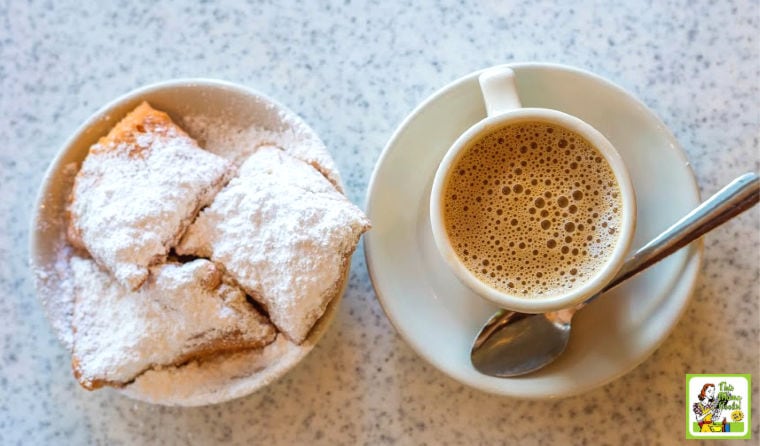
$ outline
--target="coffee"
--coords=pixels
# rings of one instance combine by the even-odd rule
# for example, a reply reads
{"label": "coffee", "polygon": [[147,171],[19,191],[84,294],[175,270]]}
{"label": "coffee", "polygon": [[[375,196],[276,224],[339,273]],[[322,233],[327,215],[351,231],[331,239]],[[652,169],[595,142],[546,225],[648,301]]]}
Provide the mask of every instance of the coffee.
{"label": "coffee", "polygon": [[454,163],[444,184],[442,205],[444,226],[451,245],[463,264],[483,283],[507,294],[527,298],[551,297],[576,288],[592,277],[603,267],[615,248],[620,231],[622,208],[619,185],[611,168],[599,151],[578,134],[553,124],[535,121],[510,124],[496,129],[490,129],[469,144]]}

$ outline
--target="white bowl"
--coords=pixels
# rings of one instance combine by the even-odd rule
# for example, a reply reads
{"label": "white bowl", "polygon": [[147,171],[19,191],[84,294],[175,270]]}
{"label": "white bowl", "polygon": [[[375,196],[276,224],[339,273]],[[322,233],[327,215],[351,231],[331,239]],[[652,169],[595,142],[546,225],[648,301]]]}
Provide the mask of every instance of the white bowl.
{"label": "white bowl", "polygon": [[[228,126],[244,128],[254,125],[270,131],[290,131],[327,153],[318,135],[292,111],[268,97],[245,87],[222,81],[206,79],[183,79],[168,81],[140,88],[116,99],[93,114],[64,144],[48,168],[39,190],[30,230],[30,263],[35,275],[37,293],[56,335],[67,348],[71,350],[71,317],[73,305],[72,291],[66,287],[69,272],[65,259],[67,252],[63,214],[74,176],[90,146],[103,136],[123,117],[144,100],[156,108],[166,112],[177,122],[188,116],[221,117]],[[298,346],[279,336],[276,342],[262,350],[228,355],[222,360],[146,373],[134,382],[118,391],[138,400],[165,405],[194,406],[218,403],[250,394],[281,377],[307,355],[325,332],[333,319],[347,282],[348,270],[346,270],[341,291],[332,301],[305,341]]]}

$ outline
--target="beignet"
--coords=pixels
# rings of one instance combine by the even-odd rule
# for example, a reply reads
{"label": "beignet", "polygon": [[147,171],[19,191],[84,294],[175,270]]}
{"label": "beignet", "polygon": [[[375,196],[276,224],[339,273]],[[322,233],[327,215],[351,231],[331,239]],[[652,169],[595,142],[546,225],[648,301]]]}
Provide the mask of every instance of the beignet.
{"label": "beignet", "polygon": [[183,264],[169,263],[151,268],[151,276],[138,291],[129,291],[89,259],[74,256],[70,262],[74,276],[75,301],[73,323],[74,336],[72,359],[73,372],[82,386],[91,390],[105,385],[120,386],[129,383],[142,373],[152,368],[181,364],[218,353],[263,347],[276,339],[276,330],[247,300],[243,291],[223,281],[222,271],[208,260],[200,259]]}
{"label": "beignet", "polygon": [[156,110],[144,102],[118,123],[110,132],[91,148],[79,171],[70,197],[68,209],[68,239],[76,247],[86,249],[99,264],[111,272],[122,285],[134,290],[146,280],[149,266],[163,262],[169,251],[177,242],[200,208],[208,204],[233,173],[232,165],[227,161],[202,149],[182,129],[175,125],[167,114]]}
{"label": "beignet", "polygon": [[204,209],[188,230],[176,249],[179,254],[207,257],[220,264],[247,293],[263,305],[274,325],[295,343],[302,343],[333,297],[340,291],[340,283],[361,234],[371,227],[365,215],[342,194],[320,173],[310,165],[274,147],[262,147],[243,163],[236,178],[220,191],[210,206]]}

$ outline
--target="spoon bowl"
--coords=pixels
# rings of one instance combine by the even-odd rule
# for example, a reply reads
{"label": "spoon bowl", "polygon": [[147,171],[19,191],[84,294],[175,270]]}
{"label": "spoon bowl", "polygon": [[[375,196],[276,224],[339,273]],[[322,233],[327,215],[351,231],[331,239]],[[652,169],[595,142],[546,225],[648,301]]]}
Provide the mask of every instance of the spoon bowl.
{"label": "spoon bowl", "polygon": [[[501,377],[522,375],[540,369],[557,357],[565,350],[570,338],[571,320],[574,310],[568,310],[543,314],[529,314],[503,310],[495,314],[485,325],[482,332],[487,334],[478,337],[471,353],[471,360],[481,372],[488,375]],[[508,355],[513,361],[500,360]],[[495,337],[493,333],[500,333]]]}

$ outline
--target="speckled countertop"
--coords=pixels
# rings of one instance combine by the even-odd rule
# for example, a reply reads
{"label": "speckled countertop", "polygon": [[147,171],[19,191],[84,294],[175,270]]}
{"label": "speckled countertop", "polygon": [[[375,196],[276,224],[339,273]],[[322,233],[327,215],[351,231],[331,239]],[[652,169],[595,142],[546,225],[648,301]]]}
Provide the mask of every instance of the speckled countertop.
{"label": "speckled countertop", "polygon": [[[459,385],[423,361],[399,338],[381,310],[371,286],[361,250],[354,257],[350,285],[335,322],[316,350],[285,378],[256,394],[222,405],[190,409],[147,406],[106,390],[88,394],[72,378],[67,354],[54,337],[37,302],[27,264],[28,225],[33,200],[44,171],[59,146],[85,118],[104,103],[137,86],[174,77],[216,77],[245,84],[272,95],[298,112],[317,130],[335,156],[352,200],[362,204],[371,170],[391,132],[417,103],[450,81],[476,69],[510,61],[549,61],[578,66],[605,76],[638,96],[670,127],[687,152],[704,195],[710,194],[744,171],[760,169],[760,44],[756,36],[760,25],[757,1],[653,1],[613,7],[602,1],[559,2],[480,2],[480,7],[447,1],[361,2],[241,2],[221,8],[206,2],[130,2],[129,7],[82,2],[6,1],[0,3],[0,279],[0,444],[144,444],[148,443],[241,444],[385,444],[675,444],[684,439],[684,374],[706,372],[752,373],[755,378],[753,400],[757,402],[760,365],[760,228],[758,208],[706,237],[704,268],[686,315],[655,354],[629,374],[588,394],[559,401],[531,402],[493,396]],[[753,436],[760,439],[756,410]]]}

